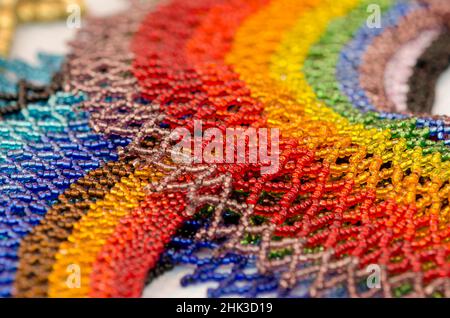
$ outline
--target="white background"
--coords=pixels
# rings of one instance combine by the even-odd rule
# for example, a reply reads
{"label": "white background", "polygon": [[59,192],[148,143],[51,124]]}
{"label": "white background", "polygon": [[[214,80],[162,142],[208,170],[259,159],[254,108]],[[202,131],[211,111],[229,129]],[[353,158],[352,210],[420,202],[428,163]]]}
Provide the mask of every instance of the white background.
{"label": "white background", "polygon": [[[65,22],[54,22],[56,23],[38,24],[31,24],[19,26],[15,35],[11,53],[11,57],[23,59],[31,63],[36,63],[35,54],[40,51],[59,54],[63,54],[67,53],[67,49],[66,42],[74,37],[76,30],[67,28]],[[180,277],[189,272],[189,267],[179,267],[160,277],[147,287],[144,292],[144,297],[202,297],[206,296],[206,288],[215,284],[204,284],[197,286],[186,288],[181,288],[179,284]],[[434,109],[434,113],[439,114],[446,114],[450,115],[450,70],[447,70],[441,77],[438,83],[436,101]],[[92,14],[104,16],[115,13],[126,8],[126,0],[85,0],[89,11]]]}

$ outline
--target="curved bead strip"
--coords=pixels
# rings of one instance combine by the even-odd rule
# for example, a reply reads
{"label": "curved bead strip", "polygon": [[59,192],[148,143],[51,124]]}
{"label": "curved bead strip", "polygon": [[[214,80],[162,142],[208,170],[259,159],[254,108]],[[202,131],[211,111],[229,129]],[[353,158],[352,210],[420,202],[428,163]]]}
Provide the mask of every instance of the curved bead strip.
{"label": "curved bead strip", "polygon": [[[321,116],[311,116],[313,119],[318,118],[329,118],[328,121],[333,121],[337,123],[338,127],[343,127],[336,130],[339,135],[344,136],[349,135],[354,143],[362,146],[366,146],[369,153],[381,154],[373,145],[383,145],[384,151],[401,141],[393,139],[389,141],[390,137],[389,130],[382,133],[373,129],[369,130],[365,130],[360,126],[356,125],[352,125],[345,119],[334,113],[328,108],[324,106],[320,108],[309,102],[312,108],[319,113],[325,113]],[[305,100],[305,92],[309,87],[302,79],[302,74],[298,74],[294,69],[302,69],[297,61],[305,56],[299,56],[299,54],[306,53],[307,47],[304,52],[299,49],[303,43],[312,40],[302,37],[301,24],[308,25],[312,24],[310,21],[318,17],[310,15],[307,21],[301,20],[298,24],[298,28],[291,33],[293,39],[296,36],[303,39],[293,47],[290,46],[291,42],[286,41],[286,47],[281,47],[286,51],[280,52],[278,56],[288,58],[288,63],[284,63],[282,68],[277,69],[275,63],[274,69],[279,76],[283,79],[280,83],[288,83],[295,93],[297,89],[299,102]],[[360,138],[363,133],[365,138]],[[287,76],[292,76],[292,80]],[[285,68],[288,64],[289,69]],[[365,7],[362,4],[360,8]],[[295,51],[296,54],[290,54]],[[311,91],[306,94],[312,94]]]}
{"label": "curved bead strip", "polygon": [[[77,290],[69,290],[65,284],[65,279],[67,276],[64,269],[71,263],[67,263],[68,256],[66,256],[54,265],[54,270],[51,275],[51,281],[49,293],[51,295],[58,296],[62,295],[67,296],[81,296],[86,295],[87,289]],[[78,254],[84,255],[86,257],[83,262],[83,267],[86,272],[90,274],[90,268],[93,259],[100,247],[99,242],[92,245],[87,245],[81,250],[76,249],[77,244],[70,252],[74,259],[78,258]],[[105,212],[105,218],[111,218],[111,222],[107,222],[104,226],[104,231],[98,235],[105,235],[104,238],[108,236],[109,231],[113,231],[117,223],[121,218],[132,210],[126,204],[127,210],[124,210],[122,214],[114,210],[109,214]],[[125,121],[120,120],[118,125],[124,125],[123,128],[111,126],[107,126],[108,130],[114,133],[122,134],[126,128],[127,120],[133,119],[133,117],[128,115],[123,116]],[[83,237],[82,233],[73,232],[72,235],[74,241],[79,236],[78,245],[82,244]],[[90,214],[88,213],[84,219],[86,219],[86,227],[90,225]],[[83,285],[89,286],[89,275],[84,278]],[[145,131],[142,131],[143,138],[149,132]],[[136,198],[133,204],[137,204],[140,198]],[[93,218],[95,218],[96,213],[91,213]],[[178,50],[178,46],[174,46],[174,50]],[[80,226],[82,232],[85,227]],[[64,249],[59,252],[65,253]],[[120,110],[120,108],[116,108],[116,110]],[[124,191],[128,188],[124,187]],[[144,126],[148,124],[147,121]],[[63,248],[64,244],[60,247]]]}
{"label": "curved bead strip", "polygon": [[[192,41],[190,44],[190,46],[194,49],[196,49],[195,52],[201,54],[205,52],[200,49],[199,51],[198,48],[193,44],[197,42]],[[229,16],[227,16],[225,15],[224,23],[229,23],[230,20],[234,20],[232,19],[230,19]],[[215,19],[211,19],[211,21],[213,21],[217,23],[217,16],[215,16]],[[113,250],[111,246],[108,246],[108,250],[111,250],[110,254],[112,251]],[[213,56],[213,60],[215,56],[216,58],[215,52],[211,54]],[[215,33],[211,33],[209,32],[205,34],[217,34]],[[220,54],[220,49],[219,49],[217,53]],[[219,15],[222,17],[223,15],[224,14]],[[205,23],[206,24],[205,27],[209,24]],[[220,34],[218,36],[220,39]],[[120,256],[121,254],[119,253],[118,255]],[[206,52],[210,52],[209,50]],[[231,12],[235,12],[235,9],[234,11]],[[217,42],[213,42],[216,43],[217,45]],[[241,6],[243,5],[241,4],[240,4]],[[139,258],[136,259],[139,260]],[[210,25],[209,27],[211,27]],[[220,44],[219,47],[220,48]]]}
{"label": "curved bead strip", "polygon": [[181,194],[157,194],[146,197],[139,207],[123,218],[97,256],[92,270],[89,294],[92,297],[139,297],[142,293],[148,271],[155,267],[165,247],[185,219],[183,215],[185,207],[183,198]]}
{"label": "curved bead strip", "polygon": [[0,74],[0,81],[2,89],[2,92],[8,93],[12,93],[16,92],[16,87],[19,79],[25,78],[30,81],[36,82],[40,84],[46,84],[50,82],[52,75],[61,68],[62,58],[61,56],[42,53],[38,53],[37,58],[38,61],[36,67],[25,62],[18,60],[11,60],[0,58],[0,68],[2,71]]}
{"label": "curved bead strip", "polygon": [[[333,39],[338,36],[345,42],[347,40],[351,38],[352,31],[355,31],[355,27],[350,28],[350,21],[354,21],[355,26],[364,21],[367,2],[357,9],[346,19],[340,19],[333,22],[329,28],[329,34],[321,39],[316,48],[313,47],[310,51],[310,59],[306,59],[305,70],[305,74],[319,96],[323,96],[324,101],[326,102],[352,122],[357,123],[363,123],[366,128],[375,128],[384,130],[389,129],[393,138],[405,138],[409,148],[419,146],[423,148],[425,153],[440,151],[443,155],[443,161],[448,159],[449,150],[442,141],[438,142],[434,141],[436,134],[434,130],[424,126],[423,120],[412,118],[401,119],[403,115],[399,117],[398,114],[387,113],[361,112],[353,107],[346,97],[341,94],[339,87],[334,74],[334,67],[337,63],[341,46],[336,44]],[[314,55],[314,52],[325,47],[330,47],[330,52],[327,57]],[[361,102],[361,105],[366,105],[363,93],[355,93],[353,102],[357,103]],[[342,58],[349,64],[352,58]],[[432,120],[431,124],[437,124],[442,125],[442,123]],[[340,33],[344,25],[347,33]],[[353,54],[353,49],[347,52],[351,57]],[[356,81],[348,81],[350,86]],[[393,17],[397,15],[394,10]],[[323,73],[326,75],[316,75]]]}
{"label": "curved bead strip", "polygon": [[[383,59],[379,68],[375,66],[363,73],[361,68],[368,67],[362,62],[367,61],[366,54],[373,46],[381,37],[388,38],[393,34],[392,31],[403,17],[407,16],[420,8],[416,2],[401,1],[395,5],[392,1],[390,7],[385,9],[385,13],[381,18],[381,27],[374,28],[365,23],[365,18],[360,11],[359,23],[352,28],[347,35],[349,43],[344,46],[337,67],[337,77],[342,84],[343,90],[353,104],[364,112],[380,110],[380,112],[390,110],[386,105],[380,104],[379,99],[383,98],[382,92],[373,90],[369,91],[359,85],[364,85],[363,80],[367,77],[369,72],[375,72],[376,80],[370,78],[370,84],[374,85],[374,81],[379,84],[378,79],[384,71],[386,61],[394,54],[390,51],[376,52],[383,55]],[[357,89],[356,94],[351,89]],[[354,15],[358,20],[358,15]],[[390,49],[389,45],[386,50]]]}
{"label": "curved bead strip", "polygon": [[[371,110],[375,109],[366,95],[367,93],[375,99],[379,108],[388,107],[392,108],[392,104],[387,105],[384,89],[385,66],[394,54],[402,45],[415,37],[422,30],[442,27],[442,22],[437,14],[433,14],[426,8],[401,3],[390,11],[382,19],[383,32],[378,29],[365,26],[358,31],[354,38],[341,53],[340,61],[337,67],[337,76],[343,86],[343,90],[352,102],[363,110]],[[426,127],[423,131],[424,136],[432,140],[442,140],[448,145],[446,134],[442,134],[440,130],[445,129],[446,124],[442,122],[441,118],[432,118],[427,116],[422,118],[407,119],[407,121],[414,122],[417,128]],[[406,118],[406,114],[388,113],[381,111],[379,115],[381,119],[399,119]],[[359,81],[361,71],[361,84],[366,90],[361,89]],[[394,127],[402,126],[402,119]],[[381,62],[372,64],[373,59]],[[381,122],[389,126],[390,122]],[[346,24],[346,21],[341,21],[341,24]],[[338,31],[339,25],[334,28]],[[428,143],[431,147],[434,143]]]}
{"label": "curved bead strip", "polygon": [[[139,260],[138,258],[137,260]],[[228,19],[227,20],[228,22]],[[208,51],[209,53],[209,50]],[[111,248],[111,247],[110,246],[110,248]],[[112,253],[112,252],[111,251],[111,253]],[[120,254],[119,253],[119,255],[120,255]]]}
{"label": "curved bead strip", "polygon": [[[155,57],[159,57],[160,51],[164,51],[168,49],[165,47],[161,47],[160,42],[159,40],[158,42],[159,37],[154,34],[151,35],[155,37],[153,37],[149,39],[147,38],[144,40],[139,41],[140,45],[144,44],[148,46],[148,51],[145,51],[142,49],[147,56]],[[153,30],[158,30],[159,23],[163,23],[158,20],[158,18],[161,18],[161,21],[165,21],[170,20],[164,14],[172,14],[174,10],[174,8],[170,8],[171,10],[164,11],[163,14],[159,11],[159,16],[155,17],[151,19],[151,23],[155,23],[155,25],[151,24],[150,23],[148,27],[152,29]],[[168,65],[178,67],[181,65],[184,65],[184,58],[177,55],[179,51],[178,47],[175,47],[175,51],[174,54],[167,54],[164,55],[160,58],[166,58],[167,56],[171,57],[175,55],[176,60],[174,61],[179,61],[180,65],[174,64],[176,63],[165,63],[162,65]],[[152,73],[147,69],[150,69],[150,70],[154,67],[159,65],[158,62],[159,61],[151,60],[151,64],[137,65],[140,67],[144,69],[145,70],[146,68],[148,73]],[[170,28],[166,26],[162,27],[162,32],[167,32],[166,37],[165,35],[166,40],[169,36],[169,34],[173,34],[173,32],[170,32]],[[152,51],[152,47],[150,44],[154,41],[159,44],[158,45],[159,50],[157,51]],[[156,85],[152,87],[145,83],[147,86],[144,88],[150,91],[156,88]],[[221,209],[217,211],[216,219],[220,219],[221,215],[220,213]],[[180,28],[177,24],[178,29],[187,30],[188,30],[187,25]],[[288,208],[290,199],[286,203],[283,209],[287,209]],[[192,19],[189,19],[189,26],[193,25]],[[185,13],[180,13],[179,16],[184,16],[187,14]],[[247,103],[251,102],[250,98],[246,98],[247,102]],[[217,105],[217,100],[212,100],[212,104],[216,103]],[[279,222],[282,222],[283,216],[279,216],[280,220]],[[196,117],[197,116],[202,116],[198,113],[194,113]],[[143,59],[142,58],[142,63],[146,63],[148,62]],[[192,199],[192,204],[199,204],[197,203],[193,200]],[[238,103],[237,107],[238,106],[240,101],[236,99],[235,105],[237,101]],[[224,119],[226,122],[230,123],[230,120]],[[219,65],[219,71],[223,69]],[[154,95],[149,93],[148,95],[153,97]],[[246,123],[247,117],[243,117]],[[218,220],[212,223],[218,224]],[[239,112],[241,109],[242,111],[242,107],[241,108],[237,108]],[[209,52],[209,50],[204,50],[204,52]],[[220,235],[220,231],[217,231],[219,232],[215,233]],[[255,196],[257,197],[259,194],[256,193]],[[247,106],[246,109],[249,107],[247,105],[243,105],[243,106]],[[209,32],[209,34],[213,34],[215,33]],[[184,38],[187,34],[183,34]],[[179,47],[179,42],[176,42],[178,45]],[[217,75],[214,74],[215,79]],[[173,105],[170,103],[168,103],[168,105]],[[172,110],[170,107],[168,111]],[[250,108],[247,110],[249,111],[252,109]],[[243,233],[239,231],[238,231],[237,233]],[[231,228],[227,231],[230,232]],[[212,60],[214,60],[214,54]],[[222,117],[222,113],[218,113],[221,115]],[[301,166],[299,166],[299,169],[301,169]],[[261,188],[257,187],[255,188],[259,189]],[[286,195],[290,197],[292,195]],[[218,88],[221,89],[220,85]],[[226,198],[222,198],[221,200],[225,199]],[[164,189],[164,186],[161,187]],[[219,106],[223,106],[219,104]],[[170,44],[170,41],[166,41],[169,42]],[[214,50],[211,51],[214,52]],[[145,34],[147,33],[142,33]]]}
{"label": "curved bead strip", "polygon": [[[179,202],[180,194],[176,193],[172,195],[154,195],[147,198],[144,206],[135,211],[124,219],[122,224],[115,231],[101,251],[94,266],[94,276],[91,285],[92,289],[91,296],[97,297],[114,296],[137,296],[141,294],[145,273],[153,267],[163,250],[161,244],[169,241],[175,230],[181,223],[184,204]],[[211,62],[215,59],[220,61],[220,57],[228,50],[233,32],[244,18],[268,2],[266,1],[257,0],[253,1],[230,1],[226,4],[211,6],[210,13],[199,26],[193,23],[194,18],[189,19],[193,34],[187,46],[187,53],[193,66],[202,74],[209,74],[200,79],[206,83],[207,79],[217,72]],[[147,19],[156,25],[160,25],[161,21],[168,20],[165,16],[180,4],[175,3],[151,14]],[[163,205],[157,204],[164,212],[166,201],[172,206],[177,207],[178,215],[172,212],[165,217],[163,213],[149,205],[159,197],[166,198]],[[156,224],[152,223],[154,219],[164,220],[164,232],[157,231],[160,235],[147,231],[143,232],[140,225],[145,224],[152,229]],[[205,85],[202,89],[215,105],[222,105],[220,98],[214,98],[216,86],[212,85]],[[225,32],[211,34],[204,31],[213,23],[216,27],[219,22],[226,23]],[[135,276],[140,272],[140,277],[130,284],[123,282],[131,275]],[[208,47],[203,50],[203,44],[212,42],[216,44],[213,51]],[[116,270],[118,264],[127,264],[119,274]],[[229,14],[220,17],[211,13],[224,11]],[[176,42],[172,48],[175,52],[179,52],[180,43]],[[171,41],[166,41],[163,47],[167,50],[171,49]],[[229,104],[235,100],[231,94],[225,101]],[[172,95],[167,94],[165,98],[172,98],[176,101],[177,95],[172,93]],[[123,246],[118,245],[117,242],[126,240],[127,244]],[[186,5],[185,11],[189,12],[193,9]],[[219,74],[226,78],[226,71],[224,70]],[[142,246],[142,241],[153,242]],[[153,27],[154,33],[158,32],[159,28]],[[182,29],[186,32],[190,29],[187,26]],[[167,54],[161,57],[165,59],[171,55]],[[190,17],[187,13],[179,15]],[[211,15],[216,18],[208,20]],[[200,1],[195,5],[203,5]],[[194,15],[197,20],[201,18]],[[135,246],[131,249],[127,246]],[[206,60],[207,64],[201,63]],[[174,64],[165,62],[169,65]],[[178,197],[178,201],[174,198]]]}
{"label": "curved bead strip", "polygon": [[[404,266],[406,264],[401,265]],[[331,240],[330,242],[332,242]],[[326,253],[325,255],[327,255]],[[315,287],[317,287],[316,285]],[[330,159],[331,159],[331,158],[330,157]],[[388,213],[388,215],[389,215],[389,214]],[[300,275],[301,275],[301,274],[300,273]]]}
{"label": "curved bead strip", "polygon": [[[51,295],[138,295],[142,288],[146,270],[154,264],[163,247],[186,217],[211,207],[208,226],[197,228],[195,241],[181,242],[187,250],[165,254],[176,262],[190,254],[192,258],[180,261],[197,265],[195,272],[183,280],[185,284],[204,280],[217,281],[220,285],[210,295],[241,293],[253,295],[276,289],[300,288],[297,294],[305,296],[344,295],[424,296],[449,294],[448,273],[448,207],[446,203],[448,170],[439,153],[424,155],[420,147],[411,150],[410,136],[396,136],[387,131],[368,130],[361,125],[352,124],[319,101],[299,71],[310,46],[317,40],[333,17],[345,15],[359,2],[347,0],[338,4],[330,2],[277,0],[248,18],[239,29],[231,46],[234,30],[253,9],[251,4],[262,5],[262,1],[252,1],[248,7],[239,1],[205,1],[192,4],[178,1],[163,7],[143,23],[133,43],[135,58],[133,69],[144,96],[140,98],[136,89],[130,89],[133,79],[125,75],[119,90],[106,95],[94,89],[87,93],[108,109],[85,104],[93,113],[93,127],[111,136],[118,135],[132,138],[132,144],[120,151],[123,160],[148,166],[137,170],[105,190],[99,202],[89,195],[83,198],[90,201],[80,211],[77,225],[69,224],[60,237],[72,239],[62,244],[58,255],[64,255],[67,246],[71,261],[82,261],[86,270],[81,291],[68,291],[65,285],[67,261],[59,257],[51,276]],[[274,175],[259,176],[260,165],[227,165],[171,166],[159,161],[171,151],[166,141],[167,129],[181,126],[192,129],[193,119],[202,119],[211,127],[223,128],[240,125],[280,127],[284,134],[281,141],[280,170]],[[376,262],[382,266],[382,290],[365,290],[357,285],[366,278],[365,265]],[[153,184],[145,175],[141,185],[126,183],[150,168],[164,170],[164,177]],[[127,194],[135,185],[139,190],[129,195],[130,205],[113,206],[117,188]],[[127,63],[125,57],[118,68],[110,68],[99,84],[125,72]],[[151,229],[161,222],[170,226],[156,237],[142,231],[138,224]],[[212,257],[197,259],[194,251],[201,245],[217,250]],[[90,230],[95,223],[97,211],[112,223],[103,223],[98,233]],[[127,284],[131,271],[118,271],[118,265],[136,270],[136,280]],[[171,206],[180,207],[171,219],[162,216]],[[233,263],[231,274],[220,274],[219,267]],[[254,266],[258,267],[256,275],[238,274]],[[139,238],[156,245],[153,250],[139,244]],[[135,249],[112,245],[126,240]],[[100,61],[90,74],[103,73]],[[270,29],[260,27],[267,24],[268,16],[273,23]],[[144,193],[144,184],[157,193]],[[298,27],[283,35],[288,29],[297,24],[303,28]],[[82,69],[83,61],[79,60],[74,66]],[[81,73],[73,72],[78,82],[82,77]],[[427,144],[426,153],[437,150]],[[131,259],[121,256],[122,252],[136,257]],[[72,240],[87,248],[80,250]],[[236,283],[244,277],[244,287]],[[247,82],[242,82],[233,69]],[[156,210],[151,202],[162,207]],[[229,17],[230,29],[225,26]]]}
{"label": "curved bead strip", "polygon": [[[213,234],[218,235],[220,235],[221,232],[220,229],[216,228],[215,230],[212,230]],[[420,291],[420,289],[421,288],[416,286],[418,285],[415,285],[415,288],[418,288],[419,290],[415,291],[419,294],[424,293]],[[410,276],[406,275],[408,276],[403,276],[402,280],[403,279],[409,279]],[[394,265],[393,264],[392,269],[396,268],[398,269],[400,268]],[[319,286],[315,284],[314,285],[316,286],[313,286],[313,290]],[[435,275],[431,273],[433,272],[429,272],[428,275],[433,275]],[[327,264],[325,261],[324,265],[327,266]],[[404,263],[401,265],[403,266],[406,264]],[[388,215],[392,212],[390,212],[386,215]],[[443,250],[442,249],[440,253],[442,253]],[[303,274],[299,274],[301,278],[301,276]],[[411,207],[407,208],[410,209],[411,209]],[[231,246],[234,244],[230,244]],[[233,247],[236,248],[236,246]],[[243,247],[242,250],[244,250]],[[327,254],[328,253],[324,254],[327,255]],[[406,244],[405,247],[406,249]],[[355,292],[354,290],[353,293]],[[390,291],[385,291],[388,292]],[[225,233],[227,233],[226,231]],[[428,276],[430,277],[432,276]],[[220,216],[219,217],[220,219]]]}
{"label": "curved bead strip", "polygon": [[[49,284],[48,295],[51,297],[84,297],[88,295],[90,288],[90,275],[95,257],[121,220],[137,208],[145,196],[143,189],[149,183],[154,182],[161,177],[158,171],[152,171],[153,169],[148,168],[135,171],[135,173],[123,178],[111,188],[110,192],[106,194],[104,198],[91,205],[88,212],[74,225],[72,232],[65,242],[60,245],[58,252],[55,256],[56,261],[53,265],[52,271],[48,278]],[[82,272],[80,288],[72,288],[66,283],[68,277],[67,270],[71,264],[75,264],[79,266]]]}
{"label": "curved bead strip", "polygon": [[55,72],[61,67],[62,57],[54,55],[39,53],[37,57],[38,61],[37,66],[32,66],[19,60],[8,60],[0,57],[0,85],[1,89],[0,94],[0,114],[4,113],[3,109],[10,107],[16,103],[3,99],[4,95],[18,94],[19,79],[26,79],[27,81],[43,85],[48,84],[50,81],[54,72]]}
{"label": "curved bead strip", "polygon": [[[371,101],[377,108],[382,110],[391,111],[393,105],[387,100],[382,81],[387,62],[402,45],[414,39],[420,32],[441,27],[442,23],[440,18],[431,14],[427,8],[416,8],[410,12],[406,12],[403,16],[399,17],[394,26],[386,29],[384,33],[373,39],[371,45],[367,48],[362,57],[360,68],[360,79],[361,87],[365,90],[366,94]],[[372,61],[374,59],[380,60],[380,68],[374,66],[370,68],[366,65],[368,61]],[[379,52],[382,47],[384,52]]]}
{"label": "curved bead strip", "polygon": [[[431,112],[435,97],[435,88],[438,80],[443,71],[449,67],[450,55],[450,47],[449,43],[450,37],[448,33],[442,33],[423,54],[419,59],[417,65],[414,69],[413,74],[410,78],[408,84],[411,89],[408,95],[408,104],[412,111],[419,113],[429,113]],[[444,128],[439,127],[438,134],[447,136],[450,132],[450,127],[444,126]]]}

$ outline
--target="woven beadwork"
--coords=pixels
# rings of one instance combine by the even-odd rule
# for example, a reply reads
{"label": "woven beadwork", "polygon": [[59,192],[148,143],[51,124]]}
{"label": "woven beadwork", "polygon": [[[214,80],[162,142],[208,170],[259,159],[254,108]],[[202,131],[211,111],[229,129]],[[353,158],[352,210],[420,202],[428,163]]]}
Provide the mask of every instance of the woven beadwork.
{"label": "woven beadwork", "polygon": [[[2,279],[0,283],[0,292],[3,297],[11,294],[11,287],[17,267],[17,254],[21,239],[37,225],[50,207],[57,201],[59,194],[90,170],[96,169],[105,162],[117,159],[116,148],[129,142],[124,138],[106,139],[99,135],[93,133],[88,125],[88,115],[84,112],[74,112],[74,105],[80,103],[84,96],[61,92],[50,92],[48,96],[44,88],[43,95],[39,97],[25,92],[18,92],[19,101],[12,99],[7,102],[20,105],[11,107],[3,106],[5,110],[0,122],[1,137],[0,142],[0,200],[1,204],[0,213],[1,217],[0,222],[2,241],[0,259],[2,266]],[[52,70],[46,66],[41,71],[29,69],[21,63],[5,64],[17,77],[22,71],[31,78],[46,80],[45,70]],[[21,84],[18,89],[24,89]]]}
{"label": "woven beadwork", "polygon": [[[2,170],[0,178],[0,236],[5,237],[0,246],[0,286],[3,296],[30,297],[137,297],[156,277],[183,263],[195,268],[179,282],[185,287],[215,281],[205,296],[354,297],[450,297],[449,121],[446,116],[431,115],[435,82],[448,64],[448,34],[446,18],[450,5],[447,1],[343,0],[173,0],[162,3],[133,1],[127,11],[108,18],[90,17],[77,36],[63,64],[40,76],[12,69],[18,79],[12,82],[5,77],[4,114],[0,121]],[[205,128],[263,128],[280,129],[278,170],[263,175],[264,162],[226,163],[190,163],[174,161],[175,142],[170,133],[178,127],[192,131],[199,120]],[[369,4],[380,7],[381,28],[373,28],[366,24]],[[380,268],[380,288],[371,288],[367,283],[371,264]],[[68,270],[75,264],[82,270],[78,289],[70,286]],[[42,80],[38,86],[30,85],[34,75]],[[202,148],[207,149],[212,140],[203,140]]]}

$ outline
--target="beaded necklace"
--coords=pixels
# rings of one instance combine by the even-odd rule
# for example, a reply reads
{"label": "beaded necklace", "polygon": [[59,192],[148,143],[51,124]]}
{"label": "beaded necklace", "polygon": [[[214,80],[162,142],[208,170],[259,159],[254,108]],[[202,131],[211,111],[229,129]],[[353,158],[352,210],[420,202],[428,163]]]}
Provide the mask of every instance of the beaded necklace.
{"label": "beaded necklace", "polygon": [[[139,113],[128,114],[140,102],[144,107],[149,103],[136,99],[135,79],[128,70],[131,59],[128,48],[130,37],[139,24],[142,17],[151,7],[152,3],[145,7],[136,2],[131,5],[130,12],[110,18],[90,18],[87,22],[92,32],[81,31],[81,35],[72,44],[72,55],[68,61],[69,85],[72,91],[88,95],[80,106],[90,112],[90,124],[94,130],[111,138],[116,138],[121,135],[125,138],[136,136],[138,129],[130,129],[129,125],[139,121]],[[15,286],[17,296],[46,296],[48,292],[48,277],[52,270],[60,245],[67,240],[74,230],[74,226],[90,212],[92,204],[98,201],[107,204],[117,200],[117,191],[121,189],[132,195],[131,199],[136,201],[136,195],[142,197],[143,193],[136,193],[135,180],[141,180],[145,183],[153,173],[150,169],[138,172],[130,150],[125,158],[115,162],[109,162],[72,185],[47,214],[44,219],[22,243],[20,250],[20,264]],[[155,145],[150,140],[142,142],[142,146],[150,149]],[[100,53],[88,43],[96,43],[105,49]],[[41,244],[42,237],[47,237],[45,248],[35,248]],[[112,121],[118,124],[118,129],[109,129]],[[113,221],[124,213],[110,215]],[[119,155],[125,147],[118,147]],[[93,209],[93,215],[102,209]],[[132,207],[124,205],[124,209],[128,210]],[[128,182],[120,183],[125,177]],[[127,145],[129,151],[133,143]],[[128,191],[127,185],[133,186]],[[87,288],[90,284],[84,284]]]}
{"label": "beaded necklace", "polygon": [[79,8],[80,13],[84,12],[84,2],[81,0],[4,0],[0,2],[0,21],[2,21],[0,28],[0,56],[4,57],[8,56],[11,44],[16,27],[21,24],[32,22],[52,21],[66,17],[68,9],[71,5]]}
{"label": "beaded necklace", "polygon": [[[241,294],[249,296],[275,291],[281,296],[449,296],[448,201],[448,176],[447,148],[443,143],[428,139],[428,131],[416,129],[415,124],[406,120],[378,119],[375,113],[362,113],[343,100],[339,86],[319,87],[317,82],[321,77],[308,68],[312,57],[324,65],[337,65],[339,52],[354,33],[343,34],[330,59],[317,57],[316,45],[330,45],[327,33],[345,20],[361,21],[367,1],[274,0],[200,0],[193,2],[175,0],[147,14],[151,7],[132,6],[131,11],[112,19],[94,19],[75,44],[69,64],[69,85],[74,93],[87,95],[80,106],[89,112],[91,126],[110,140],[124,140],[118,149],[119,161],[106,163],[71,184],[20,247],[20,264],[15,286],[19,296],[139,296],[145,284],[148,270],[153,269],[150,277],[179,263],[196,265],[195,271],[181,280],[183,285],[209,281],[218,283],[208,294],[214,296]],[[279,127],[282,132],[280,147],[280,170],[273,174],[260,175],[261,164],[175,164],[170,158],[173,143],[167,139],[171,128],[184,127],[193,130],[193,120],[203,120],[206,127]],[[68,266],[75,263],[83,266],[82,289],[69,289],[66,283]],[[381,267],[381,289],[370,289],[366,284],[366,266],[376,263]],[[102,43],[106,56],[84,48],[91,42]],[[392,1],[376,1],[387,9]],[[46,238],[45,248],[40,248],[42,237]],[[206,256],[200,256],[203,249],[211,252]]]}

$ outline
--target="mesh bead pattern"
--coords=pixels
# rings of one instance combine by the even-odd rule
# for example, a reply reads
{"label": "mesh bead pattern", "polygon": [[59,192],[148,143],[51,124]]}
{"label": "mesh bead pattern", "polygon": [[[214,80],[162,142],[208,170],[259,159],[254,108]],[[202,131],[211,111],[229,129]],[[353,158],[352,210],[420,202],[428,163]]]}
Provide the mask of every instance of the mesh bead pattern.
{"label": "mesh bead pattern", "polygon": [[[127,139],[123,138],[106,139],[92,132],[88,124],[88,114],[84,112],[74,112],[74,108],[83,98],[81,94],[75,95],[61,91],[41,100],[34,102],[25,99],[26,108],[2,116],[0,123],[0,172],[0,210],[1,246],[0,261],[2,265],[0,291],[3,296],[10,296],[18,261],[17,255],[21,239],[33,229],[65,190],[78,179],[83,177],[88,171],[98,168],[105,162],[117,160],[116,148],[127,144]],[[22,66],[16,75],[30,70],[30,78],[46,80],[46,74],[41,71],[33,74],[33,69]],[[7,64],[10,72],[14,72],[15,67]]]}
{"label": "mesh bead pattern", "polygon": [[[7,172],[0,179],[2,236],[11,237],[0,245],[0,256],[6,255],[0,271],[5,296],[46,297],[138,297],[155,277],[183,263],[195,269],[181,280],[182,287],[214,281],[206,296],[353,297],[450,297],[450,172],[447,116],[429,115],[435,81],[448,64],[448,32],[445,18],[450,9],[446,1],[342,0],[173,0],[162,3],[133,1],[127,11],[108,18],[90,18],[77,36],[56,79],[61,81],[58,91],[44,90],[49,96],[8,111],[0,122],[3,128],[0,157]],[[173,161],[174,140],[169,135],[176,128],[185,128],[192,133],[197,120],[202,120],[204,128],[279,128],[279,170],[262,175],[263,163],[184,163]],[[381,10],[381,28],[370,28],[366,23],[368,5],[377,4]],[[381,289],[367,287],[368,265],[379,265]],[[73,263],[81,267],[80,289],[67,285],[68,269]],[[401,59],[403,72],[393,77],[393,65]],[[15,94],[20,85],[12,83],[6,88],[8,94]],[[48,75],[41,85],[54,87]],[[28,97],[43,87],[31,87]],[[27,72],[18,77],[33,80]],[[206,150],[211,139],[201,146]]]}

